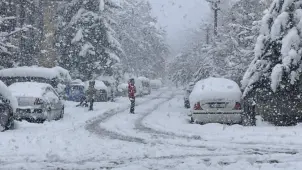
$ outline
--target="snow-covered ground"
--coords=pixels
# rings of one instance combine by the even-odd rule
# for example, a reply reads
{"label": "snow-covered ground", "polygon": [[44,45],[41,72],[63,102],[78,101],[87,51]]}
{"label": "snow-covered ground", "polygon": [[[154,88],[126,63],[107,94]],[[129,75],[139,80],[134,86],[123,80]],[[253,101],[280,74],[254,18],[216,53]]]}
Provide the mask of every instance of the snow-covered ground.
{"label": "snow-covered ground", "polygon": [[236,170],[242,169],[246,170],[299,169],[302,165],[302,140],[302,125],[291,127],[275,127],[264,122],[258,121],[258,127],[245,127],[237,125],[228,126],[219,124],[210,124],[202,125],[190,124],[187,115],[188,110],[184,109],[182,92],[171,88],[163,88],[147,96],[137,99],[136,114],[128,114],[129,102],[127,98],[120,98],[114,103],[96,103],[94,111],[88,113],[87,108],[77,108],[73,102],[66,102],[66,110],[65,117],[59,121],[53,121],[42,124],[33,124],[25,122],[18,122],[16,130],[0,133],[0,169],[103,169],[126,170],[187,170]]}

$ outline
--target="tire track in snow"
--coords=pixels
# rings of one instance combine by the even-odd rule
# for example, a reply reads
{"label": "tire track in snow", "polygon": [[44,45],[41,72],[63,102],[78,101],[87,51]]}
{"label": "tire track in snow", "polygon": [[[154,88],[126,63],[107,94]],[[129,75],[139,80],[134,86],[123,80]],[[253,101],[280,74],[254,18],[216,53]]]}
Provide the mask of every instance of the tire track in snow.
{"label": "tire track in snow", "polygon": [[[102,137],[108,137],[112,139],[115,139],[128,142],[133,142],[143,144],[147,144],[146,140],[142,138],[124,135],[107,129],[102,127],[101,124],[106,122],[116,115],[124,112],[128,110],[130,108],[129,106],[125,109],[114,109],[110,111],[106,112],[102,115],[95,119],[88,122],[87,121],[86,128],[89,132],[93,133]],[[166,93],[160,93],[160,94],[145,101],[140,103],[136,107],[143,105],[151,101],[159,98],[164,95],[166,95]],[[151,112],[157,108],[158,106],[156,105],[154,109],[151,110]]]}
{"label": "tire track in snow", "polygon": [[[115,139],[128,142],[133,142],[141,144],[146,144],[150,143],[157,144],[162,145],[160,144],[173,145],[178,147],[191,148],[202,149],[206,149],[209,151],[214,151],[220,148],[222,146],[218,143],[217,146],[205,145],[188,145],[182,144],[166,143],[162,141],[154,141],[148,142],[148,139],[128,135],[124,135],[120,133],[105,128],[101,126],[101,123],[104,123],[108,121],[113,117],[128,110],[130,108],[128,107],[125,109],[114,109],[105,113],[97,118],[88,122],[86,126],[86,129],[91,132],[102,137],[108,137],[111,139]],[[204,140],[199,136],[196,135],[192,136],[182,135],[176,134],[172,132],[167,132],[154,129],[146,126],[142,123],[144,119],[155,111],[178,95],[180,95],[174,92],[169,92],[172,93],[169,97],[161,97],[167,95],[166,93],[162,93],[145,101],[138,104],[140,106],[150,102],[150,101],[161,98],[165,98],[165,101],[155,105],[154,107],[143,113],[138,115],[140,116],[135,122],[135,129],[133,130],[138,130],[138,132],[141,132],[154,135],[157,137],[174,139],[177,138],[181,138],[187,140],[195,140],[199,141],[210,142],[211,141]],[[235,146],[233,147],[223,147],[226,149],[236,150],[240,150],[242,153],[251,154],[263,155],[268,154],[278,154],[282,153],[287,154],[294,154],[298,153],[297,151],[288,149],[284,149],[284,148],[280,151],[281,148],[273,148],[265,146],[261,147],[261,149],[257,148],[253,148],[250,146],[243,148],[241,147],[247,145],[239,145],[240,147]],[[220,144],[225,144],[224,142]]]}
{"label": "tire track in snow", "polygon": [[[154,129],[145,125],[144,125],[143,121],[161,106],[167,103],[173,99],[178,94],[174,94],[171,98],[157,107],[157,108],[150,112],[145,112],[140,118],[136,120],[135,125],[135,129],[136,129],[141,132],[155,135],[160,136],[166,138],[170,138],[172,139],[179,138],[187,140],[194,140],[208,142],[212,142],[202,138],[201,136],[197,135],[185,135],[177,134],[173,132],[162,131],[160,130]],[[231,147],[225,147],[223,148],[234,150],[240,150],[240,148],[243,153],[250,154],[262,155],[269,154],[287,154],[294,155],[300,152],[296,151],[298,150],[288,149],[284,149],[287,147],[281,148],[272,148],[266,145],[261,145],[261,149],[257,148],[254,148],[250,145],[245,145],[243,142],[242,144],[238,143],[231,143],[239,146],[235,147],[237,146]],[[171,144],[179,147],[194,148],[200,149],[205,148],[209,150],[213,150],[219,149],[219,143],[217,148],[212,148],[215,146],[199,145],[195,145],[175,144]],[[244,148],[241,147],[244,146]]]}
{"label": "tire track in snow", "polygon": [[[151,161],[156,161],[156,165],[158,165],[166,167],[172,165],[165,161],[173,160],[174,161],[179,160],[184,161],[184,159],[199,158],[198,161],[203,162],[201,163],[208,164],[206,163],[212,164],[212,159],[215,158],[213,163],[218,163],[219,165],[224,166],[236,163],[241,160],[247,161],[251,164],[273,164],[293,162],[298,162],[298,160],[301,160],[301,156],[295,157],[291,160],[282,161],[277,159],[278,157],[282,158],[283,157],[287,157],[291,155],[275,155],[277,156],[270,155],[270,157],[263,155],[247,155],[243,153],[230,154],[228,153],[215,153],[213,154],[193,154],[177,155],[173,155],[154,157],[141,157],[127,158],[123,158],[116,160],[104,160],[104,158],[93,158],[76,161],[56,160],[52,161],[46,160],[42,162],[36,161],[35,160],[27,161],[27,165],[33,164],[34,165],[42,165],[48,168],[41,168],[44,169],[58,169],[62,170],[66,169],[70,169],[70,165],[75,166],[80,169],[88,169],[90,163],[95,168],[91,168],[94,169],[104,169],[125,168],[132,165],[138,165],[144,163],[148,163],[153,165]],[[240,157],[240,159],[234,160],[228,160],[228,158],[233,156]],[[2,164],[2,166],[10,166],[13,162]],[[151,166],[153,167],[151,169],[155,167]]]}

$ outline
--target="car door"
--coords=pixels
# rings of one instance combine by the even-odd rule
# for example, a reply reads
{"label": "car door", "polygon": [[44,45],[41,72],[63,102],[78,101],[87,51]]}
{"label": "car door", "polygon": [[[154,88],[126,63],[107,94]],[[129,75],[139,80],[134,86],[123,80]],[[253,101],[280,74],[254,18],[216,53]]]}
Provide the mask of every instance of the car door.
{"label": "car door", "polygon": [[60,101],[59,96],[55,91],[55,90],[50,87],[47,87],[44,96],[49,102],[51,110],[51,115],[52,113],[51,117],[53,118],[59,116],[60,112],[62,108],[60,106]]}
{"label": "car door", "polygon": [[56,100],[54,102],[54,107],[55,107],[58,114],[60,114],[63,107],[63,105],[62,100],[61,100],[59,95],[55,89],[51,88],[50,89],[50,90],[56,97],[55,96]]}

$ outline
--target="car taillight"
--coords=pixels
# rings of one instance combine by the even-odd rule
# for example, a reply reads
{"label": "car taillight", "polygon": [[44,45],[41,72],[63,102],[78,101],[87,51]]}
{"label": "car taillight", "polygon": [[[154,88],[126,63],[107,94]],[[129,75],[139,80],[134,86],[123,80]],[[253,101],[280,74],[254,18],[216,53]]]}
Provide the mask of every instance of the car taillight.
{"label": "car taillight", "polygon": [[236,102],[234,108],[234,110],[241,110],[241,104],[238,102]]}
{"label": "car taillight", "polygon": [[201,102],[197,102],[194,106],[194,110],[202,110],[200,103]]}
{"label": "car taillight", "polygon": [[36,98],[35,103],[34,101],[34,105],[42,105],[43,104],[43,100],[39,98]]}

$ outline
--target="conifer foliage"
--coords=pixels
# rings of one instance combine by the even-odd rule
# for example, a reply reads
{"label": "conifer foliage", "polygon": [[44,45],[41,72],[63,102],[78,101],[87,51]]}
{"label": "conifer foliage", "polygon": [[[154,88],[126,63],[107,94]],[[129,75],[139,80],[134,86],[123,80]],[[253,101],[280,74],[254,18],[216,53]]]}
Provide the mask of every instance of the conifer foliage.
{"label": "conifer foliage", "polygon": [[302,26],[302,0],[275,0],[268,11],[263,18],[260,33],[255,48],[255,57],[244,76],[242,83],[245,88],[245,93],[247,93],[252,89],[259,86],[269,88],[274,92],[287,89],[289,87],[296,84],[300,76],[302,70],[301,59],[302,47],[301,42],[302,34],[301,36]]}

